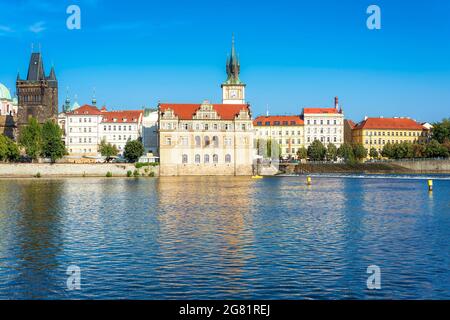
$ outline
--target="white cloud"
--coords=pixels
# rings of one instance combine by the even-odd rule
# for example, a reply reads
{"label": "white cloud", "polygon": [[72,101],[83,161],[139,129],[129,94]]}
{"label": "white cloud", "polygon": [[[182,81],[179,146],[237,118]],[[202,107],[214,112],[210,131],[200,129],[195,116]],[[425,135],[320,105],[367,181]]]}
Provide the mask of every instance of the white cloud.
{"label": "white cloud", "polygon": [[8,36],[14,33],[15,31],[11,27],[4,25],[0,25],[0,36]]}
{"label": "white cloud", "polygon": [[30,31],[37,34],[42,32],[46,30],[45,23],[44,21],[41,21],[34,24],[29,27],[29,31]]}
{"label": "white cloud", "polygon": [[0,32],[5,32],[9,33],[14,31],[13,30],[11,27],[3,25],[0,25]]}

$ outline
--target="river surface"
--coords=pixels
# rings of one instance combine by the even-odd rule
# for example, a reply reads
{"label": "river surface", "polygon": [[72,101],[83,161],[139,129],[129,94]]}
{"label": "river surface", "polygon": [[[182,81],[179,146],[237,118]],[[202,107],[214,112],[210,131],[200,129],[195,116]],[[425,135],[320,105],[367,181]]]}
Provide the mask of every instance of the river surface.
{"label": "river surface", "polygon": [[[0,299],[387,299],[450,299],[450,176],[434,176],[434,193],[428,193],[426,176],[338,176],[313,176],[313,186],[306,186],[304,176],[266,178],[261,180],[232,177],[208,177],[119,179],[95,178],[0,180]],[[381,290],[369,290],[367,267],[374,264],[380,268]],[[69,290],[66,273],[69,266],[80,267],[80,290]]]}

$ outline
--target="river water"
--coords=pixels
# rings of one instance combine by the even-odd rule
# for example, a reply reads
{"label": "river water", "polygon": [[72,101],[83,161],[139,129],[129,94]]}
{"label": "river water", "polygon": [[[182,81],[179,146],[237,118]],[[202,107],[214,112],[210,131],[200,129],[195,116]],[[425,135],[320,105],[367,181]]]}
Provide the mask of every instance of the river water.
{"label": "river water", "polygon": [[[312,186],[306,186],[304,176],[277,177],[258,180],[234,177],[208,177],[119,179],[113,178],[42,179],[0,180],[0,299],[305,299],[450,299],[450,176],[434,176],[434,193],[428,193],[425,176],[350,176],[314,176]],[[367,267],[374,264],[380,268],[381,290],[367,289]],[[69,290],[66,271],[69,266],[78,266],[80,271],[80,290]]]}

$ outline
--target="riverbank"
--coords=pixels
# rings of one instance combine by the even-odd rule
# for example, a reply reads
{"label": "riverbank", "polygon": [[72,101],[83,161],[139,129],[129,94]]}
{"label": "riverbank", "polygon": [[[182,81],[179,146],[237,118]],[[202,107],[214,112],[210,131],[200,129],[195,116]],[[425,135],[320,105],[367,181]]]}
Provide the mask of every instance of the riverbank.
{"label": "riverbank", "polygon": [[113,177],[126,177],[129,171],[134,174],[136,169],[140,176],[159,176],[159,167],[145,166],[137,169],[134,164],[62,164],[58,163],[54,164],[38,164],[22,163],[20,164],[0,164],[0,178],[26,178],[39,176],[42,177],[104,177],[109,174]]}
{"label": "riverbank", "polygon": [[282,174],[297,174],[320,173],[351,173],[374,174],[399,174],[408,173],[412,174],[429,173],[450,173],[450,160],[422,160],[416,161],[404,160],[402,161],[378,162],[357,163],[353,164],[341,163],[311,163],[289,164],[280,164],[280,168],[279,172]]}

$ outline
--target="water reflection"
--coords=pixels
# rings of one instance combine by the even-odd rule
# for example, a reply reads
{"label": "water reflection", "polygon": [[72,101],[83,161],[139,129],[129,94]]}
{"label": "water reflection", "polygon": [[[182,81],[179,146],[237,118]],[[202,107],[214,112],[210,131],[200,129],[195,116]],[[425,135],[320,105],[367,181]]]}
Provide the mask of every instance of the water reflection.
{"label": "water reflection", "polygon": [[[209,298],[288,299],[311,298],[449,298],[450,261],[448,235],[450,231],[449,180],[436,181],[434,196],[430,197],[420,180],[346,179],[335,177],[314,177],[312,186],[307,186],[303,177],[266,178],[262,180],[228,177],[187,177],[151,179],[81,179],[0,181],[0,298],[37,298],[92,299],[119,298],[140,299]],[[383,276],[383,291],[369,292],[366,288],[366,267],[371,264],[380,265]],[[68,292],[65,287],[67,266],[77,264],[82,270],[82,291]]]}
{"label": "water reflection", "polygon": [[[255,257],[249,249],[253,247],[252,216],[250,210],[252,204],[253,182],[247,178],[234,180],[231,185],[228,178],[165,178],[159,179],[157,185],[158,203],[157,210],[159,226],[158,242],[160,246],[159,257],[164,262],[157,271],[163,286],[173,285],[175,283],[164,281],[168,272],[172,272],[177,280],[178,291],[188,291],[194,296],[193,288],[201,289],[216,286],[217,293],[224,292],[231,294],[239,294],[240,290],[239,282],[242,278],[248,261]],[[197,279],[192,283],[192,273],[197,273]],[[183,260],[183,268],[179,266],[178,260]]]}
{"label": "water reflection", "polygon": [[61,251],[62,235],[63,231],[60,225],[62,209],[59,202],[63,197],[59,182],[51,180],[43,180],[41,181],[21,181],[12,196],[19,199],[15,208],[10,207],[10,211],[16,211],[15,232],[15,241],[13,245],[18,247],[15,251],[17,264],[13,267],[17,273],[15,280],[18,290],[14,293],[24,298],[43,298],[48,295],[54,290],[53,272],[58,266],[57,257]]}

